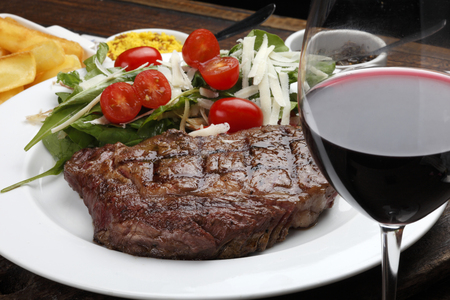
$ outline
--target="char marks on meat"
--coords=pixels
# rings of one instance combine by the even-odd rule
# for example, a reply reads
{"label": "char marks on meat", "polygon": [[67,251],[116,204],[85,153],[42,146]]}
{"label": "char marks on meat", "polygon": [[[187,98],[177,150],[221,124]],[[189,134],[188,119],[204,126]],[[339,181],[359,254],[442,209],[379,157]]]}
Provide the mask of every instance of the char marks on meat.
{"label": "char marks on meat", "polygon": [[120,143],[92,149],[88,148],[77,152],[65,166],[64,176],[68,183],[83,199],[93,219],[94,231],[94,241],[109,248],[134,255],[175,259],[208,259],[241,257],[257,251],[261,251],[285,239],[289,228],[306,228],[313,225],[322,211],[332,206],[335,193],[314,163],[308,151],[300,128],[289,126],[265,126],[230,134],[202,137],[194,137],[177,130],[170,130],[161,135],[150,138],[135,146],[128,147]]}

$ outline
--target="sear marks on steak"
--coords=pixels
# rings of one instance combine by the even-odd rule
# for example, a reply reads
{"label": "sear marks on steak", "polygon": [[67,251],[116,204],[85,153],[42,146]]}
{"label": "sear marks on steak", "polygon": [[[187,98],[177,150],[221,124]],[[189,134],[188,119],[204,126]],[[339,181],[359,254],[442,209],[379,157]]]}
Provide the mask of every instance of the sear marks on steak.
{"label": "sear marks on steak", "polygon": [[170,130],[161,135],[150,138],[135,146],[128,147],[120,143],[93,149],[84,149],[78,152],[65,165],[64,175],[69,184],[83,199],[93,219],[94,229],[94,241],[109,248],[134,255],[175,259],[208,259],[241,257],[257,251],[261,251],[285,239],[289,228],[307,228],[314,224],[323,210],[332,206],[335,193],[314,163],[308,151],[300,128],[289,126],[265,126],[230,134],[202,137],[193,137],[177,130]]}

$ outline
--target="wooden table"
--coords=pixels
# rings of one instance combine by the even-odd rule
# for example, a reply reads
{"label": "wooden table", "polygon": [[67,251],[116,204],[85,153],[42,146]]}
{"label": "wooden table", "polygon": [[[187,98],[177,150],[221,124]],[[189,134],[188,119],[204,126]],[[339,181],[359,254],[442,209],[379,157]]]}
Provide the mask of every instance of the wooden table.
{"label": "wooden table", "polygon": [[[251,11],[213,5],[194,1],[172,0],[129,0],[119,1],[105,0],[101,1],[87,0],[68,1],[48,0],[24,0],[22,1],[0,1],[0,12],[15,14],[44,26],[59,25],[80,34],[87,34],[106,37],[119,32],[140,28],[164,28],[178,30],[189,33],[194,30],[202,27],[216,32],[249,15]],[[447,208],[434,227],[421,239],[402,254],[399,273],[399,285],[398,299],[418,300],[423,299],[433,300],[450,298],[450,243],[450,208]],[[12,263],[0,256],[0,300],[21,299],[56,299],[60,300],[73,299],[118,299],[69,287],[38,276]],[[380,299],[381,275],[380,267],[376,267],[363,273],[339,282],[311,290],[289,295],[270,298],[271,299]],[[284,39],[293,32],[304,28],[306,23],[304,20],[282,17],[274,15],[268,20],[260,28],[278,35]],[[407,47],[398,50],[394,58],[400,60],[413,50]],[[226,49],[235,44],[236,36],[220,42],[222,48]],[[325,274],[328,270],[322,270]]]}

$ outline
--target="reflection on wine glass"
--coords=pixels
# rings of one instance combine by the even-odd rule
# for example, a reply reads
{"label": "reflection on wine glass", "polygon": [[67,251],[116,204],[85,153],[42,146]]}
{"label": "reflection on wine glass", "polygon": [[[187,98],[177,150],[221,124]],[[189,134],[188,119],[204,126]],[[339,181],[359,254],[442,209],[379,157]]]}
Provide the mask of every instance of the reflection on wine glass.
{"label": "reflection on wine glass", "polygon": [[[371,0],[314,0],[312,4],[305,32],[299,74],[299,105],[302,125],[311,153],[327,178],[341,196],[359,211],[380,224],[382,239],[383,299],[395,299],[397,275],[402,234],[405,225],[423,218],[450,199],[450,101],[442,95],[450,95],[450,76],[442,71],[450,68],[435,58],[438,51],[442,62],[450,58],[450,44],[443,44],[445,39],[436,39],[429,37],[418,42],[407,44],[406,50],[401,53],[394,50],[383,54],[387,58],[380,63],[371,63],[377,56],[364,56],[375,49],[380,40],[388,44],[412,33],[427,35],[427,29],[445,16],[437,16],[442,10],[433,10],[429,7],[448,7],[446,1],[434,0],[426,1],[398,1],[394,3]],[[351,64],[351,68],[335,68],[339,64]],[[446,33],[445,26],[438,34]]]}

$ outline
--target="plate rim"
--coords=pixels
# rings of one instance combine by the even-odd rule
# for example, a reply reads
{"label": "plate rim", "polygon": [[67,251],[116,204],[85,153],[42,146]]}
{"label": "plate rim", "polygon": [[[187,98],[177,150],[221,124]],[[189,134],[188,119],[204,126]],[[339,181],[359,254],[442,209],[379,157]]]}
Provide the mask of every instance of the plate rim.
{"label": "plate rim", "polygon": [[[101,294],[138,299],[154,298],[163,299],[175,298],[180,299],[238,299],[244,297],[267,297],[302,291],[326,285],[355,275],[380,264],[379,230],[376,223],[357,213],[337,231],[325,232],[323,236],[305,244],[282,250],[271,248],[258,255],[229,260],[205,261],[174,261],[149,258],[140,258],[107,249],[81,239],[57,224],[40,209],[33,193],[44,193],[54,179],[43,179],[37,182],[0,195],[0,254],[12,262],[38,275],[69,286]],[[24,145],[37,132],[38,128],[29,126],[22,121],[26,116],[52,105],[56,98],[51,90],[51,85],[54,79],[49,79],[15,96],[1,105],[0,112],[0,127],[13,126],[15,131],[0,131],[0,139],[5,140],[14,140],[19,136],[25,140],[0,149],[0,160],[8,170],[18,170],[0,173],[0,183],[23,180],[29,167],[25,163],[38,148],[26,153],[21,151]],[[445,209],[445,205],[415,224],[408,225],[405,231],[402,250],[408,248],[426,233],[436,222]],[[301,272],[329,267],[334,258],[345,259],[362,250],[368,250],[343,272],[335,267],[331,267],[333,274],[326,277],[304,279],[307,284],[300,285]],[[137,274],[142,274],[149,268],[162,268],[174,273],[156,275],[150,278],[160,284],[157,289],[142,278],[132,278]],[[337,245],[327,245],[343,238],[337,233],[344,234],[347,240],[362,236],[363,240],[348,248]],[[330,248],[334,252],[313,262],[304,260],[317,258],[317,246]],[[133,269],[133,273],[127,271],[126,276],[138,281],[119,284],[117,278],[123,280],[124,272],[120,267]],[[170,275],[173,279],[186,281],[166,286],[162,280]],[[205,270],[209,277],[202,277],[203,281],[199,283],[191,274],[199,274]],[[17,219],[10,211],[20,211],[21,219]],[[368,229],[372,234],[365,237],[364,229]],[[379,245],[375,248],[365,249],[367,245]],[[241,274],[236,272],[237,266],[239,270],[249,270]],[[312,230],[318,230],[323,222],[319,223]],[[298,251],[302,250],[304,256],[299,258]],[[221,274],[214,273],[217,268],[221,269]],[[26,252],[33,245],[33,253]],[[109,266],[111,259],[116,266]],[[17,236],[27,238],[17,240]],[[88,264],[96,264],[97,269]],[[143,289],[140,283],[148,286]],[[326,253],[327,249],[318,249]]]}

